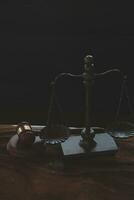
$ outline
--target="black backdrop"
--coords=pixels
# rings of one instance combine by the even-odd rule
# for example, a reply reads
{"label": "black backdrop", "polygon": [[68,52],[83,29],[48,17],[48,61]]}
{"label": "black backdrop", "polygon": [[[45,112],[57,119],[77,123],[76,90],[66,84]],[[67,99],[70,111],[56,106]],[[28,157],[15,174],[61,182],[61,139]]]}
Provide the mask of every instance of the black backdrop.
{"label": "black backdrop", "polygon": [[[27,1],[21,0],[17,2],[4,0],[0,2],[0,47],[1,51],[0,58],[0,95],[0,121],[9,122],[23,120],[30,120],[34,123],[39,123],[46,120],[50,94],[50,89],[49,84],[58,73],[63,72],[69,72],[79,74],[83,72],[83,59],[86,54],[90,53],[94,55],[96,73],[115,67],[121,69],[124,73],[128,75],[128,86],[130,97],[132,104],[134,99],[133,90],[133,69],[134,61],[133,57],[134,37],[133,6],[127,1],[81,1],[60,1],[45,0]],[[120,77],[117,75],[113,76],[111,75],[99,82],[95,82],[94,109],[97,113],[107,113],[113,117],[118,103],[120,86]],[[58,82],[58,92],[59,98],[65,112],[81,113],[83,110],[83,95],[82,84],[80,80],[65,79]]]}

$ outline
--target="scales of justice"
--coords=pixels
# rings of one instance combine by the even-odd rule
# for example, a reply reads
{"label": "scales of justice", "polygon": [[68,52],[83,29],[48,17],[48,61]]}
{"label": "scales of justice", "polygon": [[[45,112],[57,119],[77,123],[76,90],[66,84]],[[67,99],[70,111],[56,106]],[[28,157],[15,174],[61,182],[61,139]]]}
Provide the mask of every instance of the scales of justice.
{"label": "scales of justice", "polygon": [[[84,59],[84,72],[80,75],[74,75],[70,73],[62,73],[57,76],[51,84],[52,88],[49,106],[48,112],[48,116],[47,125],[40,128],[40,130],[35,129],[27,122],[23,122],[19,124],[16,128],[16,134],[11,137],[7,145],[7,151],[12,154],[16,155],[15,152],[23,150],[27,153],[27,149],[32,148],[35,144],[37,147],[38,143],[46,153],[47,148],[58,145],[61,150],[61,154],[65,157],[70,157],[81,156],[85,155],[88,156],[90,155],[111,154],[111,155],[118,151],[118,147],[113,137],[114,133],[110,135],[110,132],[105,130],[104,128],[94,127],[91,126],[91,112],[92,86],[96,78],[104,76],[114,71],[121,73],[119,69],[108,70],[108,71],[102,73],[96,74],[94,68],[93,55],[87,55]],[[68,76],[81,78],[83,82],[85,91],[85,121],[84,128],[81,128],[80,134],[72,134],[73,130],[75,133],[75,129],[72,127],[68,127],[64,125],[60,124],[56,124],[52,122],[52,108],[54,103],[55,95],[55,88],[57,80],[64,76]],[[124,81],[126,81],[126,76],[124,76]],[[120,101],[121,104],[121,98]]]}

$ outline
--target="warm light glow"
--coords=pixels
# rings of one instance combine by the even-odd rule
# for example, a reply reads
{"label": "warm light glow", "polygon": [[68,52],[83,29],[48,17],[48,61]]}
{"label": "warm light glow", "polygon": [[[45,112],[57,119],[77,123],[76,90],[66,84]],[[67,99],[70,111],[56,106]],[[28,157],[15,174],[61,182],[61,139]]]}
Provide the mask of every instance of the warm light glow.
{"label": "warm light glow", "polygon": [[31,130],[30,126],[28,125],[24,125],[24,129],[27,130]]}

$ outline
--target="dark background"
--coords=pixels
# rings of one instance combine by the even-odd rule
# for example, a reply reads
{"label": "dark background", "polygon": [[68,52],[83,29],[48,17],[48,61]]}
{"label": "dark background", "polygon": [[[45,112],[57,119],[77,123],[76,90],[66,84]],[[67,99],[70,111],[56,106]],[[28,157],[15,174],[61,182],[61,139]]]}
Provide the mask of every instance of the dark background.
{"label": "dark background", "polygon": [[[128,75],[128,79],[127,83],[131,102],[133,106],[134,97],[133,92],[133,78],[134,56],[133,47],[134,49],[134,38],[133,5],[128,1],[71,1],[56,1],[52,0],[20,1],[17,2],[4,0],[0,2],[0,50],[1,48],[0,58],[0,122],[17,122],[23,120],[27,120],[33,123],[42,123],[46,121],[47,117],[47,113],[50,95],[50,83],[59,72],[69,72],[79,74],[83,72],[83,59],[86,54],[90,53],[94,56],[96,73],[113,68],[119,68],[123,73]],[[115,114],[119,98],[119,93],[121,85],[121,80],[119,74],[113,74],[104,79],[96,81],[94,87],[94,110],[95,116],[99,116],[97,120],[102,116],[106,119],[109,115],[113,120]],[[82,84],[80,80],[74,79],[63,79],[58,82],[57,89],[57,93],[65,115],[69,116],[71,120],[76,122],[83,119],[84,96]],[[125,102],[121,113],[128,115],[127,103]]]}

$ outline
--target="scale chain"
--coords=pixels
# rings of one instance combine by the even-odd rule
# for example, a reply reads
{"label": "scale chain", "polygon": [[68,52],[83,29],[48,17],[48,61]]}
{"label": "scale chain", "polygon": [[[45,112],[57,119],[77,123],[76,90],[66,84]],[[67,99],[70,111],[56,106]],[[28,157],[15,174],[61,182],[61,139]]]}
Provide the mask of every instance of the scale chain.
{"label": "scale chain", "polygon": [[127,104],[129,111],[129,112],[132,116],[133,112],[132,105],[130,101],[130,96],[129,98],[128,90],[126,82],[126,77],[124,77],[123,82],[121,87],[120,98],[119,96],[119,101],[118,105],[115,119],[117,120],[119,116],[120,112],[121,104],[123,100],[123,94],[124,94],[127,100]]}

